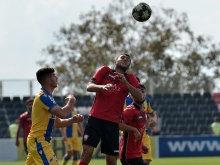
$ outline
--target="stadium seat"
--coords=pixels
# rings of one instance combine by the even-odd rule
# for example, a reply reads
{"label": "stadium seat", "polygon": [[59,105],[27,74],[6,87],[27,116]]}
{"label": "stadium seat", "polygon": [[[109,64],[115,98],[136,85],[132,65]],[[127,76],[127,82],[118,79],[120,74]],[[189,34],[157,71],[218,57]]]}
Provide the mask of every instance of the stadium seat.
{"label": "stadium seat", "polygon": [[195,124],[195,120],[192,118],[187,118],[184,120],[186,125],[194,125]]}
{"label": "stadium seat", "polygon": [[197,98],[196,100],[196,104],[199,105],[206,105],[206,100],[203,98]]}
{"label": "stadium seat", "polygon": [[209,108],[210,111],[218,111],[218,109],[217,105],[210,105]]}
{"label": "stadium seat", "polygon": [[188,131],[192,133],[193,132],[197,132],[197,128],[198,129],[196,125],[188,125],[187,128]]}
{"label": "stadium seat", "polygon": [[198,106],[194,105],[190,105],[188,108],[189,112],[198,112],[199,110]]}
{"label": "stadium seat", "polygon": [[163,125],[167,127],[169,125],[175,125],[175,120],[174,120],[171,118],[166,118],[164,119],[163,120]]}
{"label": "stadium seat", "polygon": [[178,111],[182,113],[183,112],[188,112],[188,106],[184,105],[179,105],[178,107]]}
{"label": "stadium seat", "polygon": [[163,99],[171,99],[172,98],[172,94],[170,93],[164,93],[163,95]]}
{"label": "stadium seat", "polygon": [[23,96],[22,100],[24,103],[30,98],[32,97],[30,96]]}
{"label": "stadium seat", "polygon": [[170,99],[166,99],[165,103],[167,106],[174,105],[175,105],[175,104],[174,100]]}
{"label": "stadium seat", "polygon": [[192,98],[192,95],[189,93],[184,93],[183,96],[184,99]]}
{"label": "stadium seat", "polygon": [[203,96],[202,97],[206,99],[211,99],[212,97],[211,93],[209,92],[204,92]]}
{"label": "stadium seat", "polygon": [[154,100],[158,99],[162,99],[163,98],[161,93],[154,93],[153,98]]}
{"label": "stadium seat", "polygon": [[208,111],[203,111],[205,112],[201,112],[203,113],[203,117],[206,118],[214,118],[212,116],[212,112]]}
{"label": "stadium seat", "polygon": [[203,117],[195,117],[195,124],[198,125],[205,125],[205,121]]}
{"label": "stadium seat", "polygon": [[21,98],[18,96],[14,96],[12,100],[14,104],[15,103],[20,103],[21,102]]}
{"label": "stadium seat", "polygon": [[198,118],[203,118],[204,117],[204,113],[199,111],[195,111],[191,113],[193,118],[195,119]]}
{"label": "stadium seat", "polygon": [[176,99],[175,101],[175,105],[176,105],[180,106],[185,105],[185,101],[182,99]]}
{"label": "stadium seat", "polygon": [[4,98],[3,96],[2,102],[5,103],[9,102],[10,103],[11,102],[11,98],[9,96],[5,96]]}
{"label": "stadium seat", "polygon": [[173,119],[179,118],[178,119],[182,117],[181,113],[179,112],[173,112],[172,111],[171,116]]}
{"label": "stadium seat", "polygon": [[192,98],[187,98],[185,101],[186,105],[188,106],[192,105],[196,105],[196,99]]}
{"label": "stadium seat", "polygon": [[14,108],[17,109],[22,109],[20,108],[26,109],[26,107],[23,103],[19,102],[15,102],[17,103],[12,103],[14,104]]}
{"label": "stadium seat", "polygon": [[211,98],[209,99],[208,97],[206,100],[205,98],[206,105],[211,106],[212,105],[216,105],[215,101]]}
{"label": "stadium seat", "polygon": [[186,112],[182,111],[181,113],[181,117],[185,119],[191,119],[192,117],[192,113],[188,112]]}
{"label": "stadium seat", "polygon": [[185,123],[185,119],[177,118],[173,119],[175,120],[175,126],[182,125],[186,124]]}
{"label": "stadium seat", "polygon": [[166,105],[164,99],[157,99],[154,101],[157,106]]}
{"label": "stadium seat", "polygon": [[172,112],[170,113],[175,112],[178,110],[178,107],[174,105],[170,105],[169,107],[168,105],[169,112]]}
{"label": "stadium seat", "polygon": [[161,113],[162,112],[168,112],[168,107],[165,105],[162,105],[158,106],[157,110]]}
{"label": "stadium seat", "polygon": [[187,125],[183,124],[176,126],[178,127],[178,131],[180,132],[181,135],[181,132],[186,131],[187,131]]}
{"label": "stadium seat", "polygon": [[181,99],[182,99],[182,97],[180,93],[174,93],[172,97],[174,100]]}
{"label": "stadium seat", "polygon": [[209,111],[209,106],[207,105],[200,105],[202,104],[198,105],[198,108],[200,112]]}
{"label": "stadium seat", "polygon": [[197,92],[193,94],[193,98],[201,98],[202,97],[200,93]]}

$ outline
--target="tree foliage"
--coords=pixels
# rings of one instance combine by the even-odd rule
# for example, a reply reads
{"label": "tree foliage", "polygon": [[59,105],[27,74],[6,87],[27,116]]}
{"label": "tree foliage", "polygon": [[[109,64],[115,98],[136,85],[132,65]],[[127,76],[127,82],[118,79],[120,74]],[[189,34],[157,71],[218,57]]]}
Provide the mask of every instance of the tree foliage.
{"label": "tree foliage", "polygon": [[219,45],[215,43],[208,37],[200,36],[195,36],[193,32],[190,28],[188,18],[186,13],[177,13],[174,9],[166,8],[152,8],[153,13],[150,19],[143,23],[138,22],[133,19],[131,13],[133,5],[131,1],[116,0],[105,9],[100,11],[96,10],[94,6],[88,13],[80,15],[80,24],[73,23],[68,27],[61,27],[59,32],[55,36],[56,42],[46,47],[43,51],[45,59],[37,63],[42,66],[51,66],[55,68],[58,75],[61,88],[66,87],[66,90],[77,93],[85,93],[85,87],[96,70],[98,68],[103,65],[107,65],[113,67],[114,57],[122,52],[126,52],[130,54],[132,58],[131,72],[138,76],[144,84],[150,83],[148,77],[154,77],[154,87],[156,92],[164,88],[164,92],[169,91],[176,92],[179,85],[180,78],[185,88],[185,92],[204,89],[204,86],[211,80],[219,76],[220,52]]}

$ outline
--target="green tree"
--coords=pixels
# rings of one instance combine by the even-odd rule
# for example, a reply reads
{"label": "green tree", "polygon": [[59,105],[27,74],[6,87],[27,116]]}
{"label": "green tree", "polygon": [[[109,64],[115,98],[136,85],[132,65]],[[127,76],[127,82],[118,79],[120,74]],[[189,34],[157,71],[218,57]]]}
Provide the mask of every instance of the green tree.
{"label": "green tree", "polygon": [[206,90],[204,86],[212,79],[219,76],[220,50],[218,45],[212,42],[210,38],[202,36],[195,36],[189,26],[188,18],[186,13],[177,13],[174,9],[166,8],[152,8],[153,13],[150,19],[143,23],[138,22],[133,19],[131,13],[133,5],[131,1],[116,0],[111,4],[105,10],[99,11],[94,7],[87,13],[80,15],[81,24],[72,23],[69,27],[61,27],[59,33],[55,34],[56,42],[46,47],[43,51],[45,58],[37,63],[42,66],[52,66],[58,71],[59,81],[61,88],[66,87],[66,90],[80,94],[85,93],[85,87],[94,73],[96,69],[103,65],[113,66],[114,57],[122,52],[128,52],[132,57],[131,72],[138,76],[143,83],[149,84],[149,77],[154,77],[153,81],[155,92],[164,92],[168,91],[175,92],[179,92],[179,85],[181,80],[185,92],[194,91]]}

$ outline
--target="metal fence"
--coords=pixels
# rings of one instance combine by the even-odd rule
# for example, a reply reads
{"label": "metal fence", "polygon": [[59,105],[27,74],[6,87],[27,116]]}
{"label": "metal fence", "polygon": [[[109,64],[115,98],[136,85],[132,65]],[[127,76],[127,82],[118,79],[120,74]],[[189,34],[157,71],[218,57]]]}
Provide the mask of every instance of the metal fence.
{"label": "metal fence", "polygon": [[[205,92],[209,92],[213,93],[214,91],[219,92],[219,88],[214,84],[220,84],[212,81],[214,80],[203,80],[204,82],[197,85],[196,80],[192,77],[185,78],[177,77],[170,78],[153,77],[149,77],[145,85],[147,89],[147,93],[151,95],[155,93],[189,93],[194,94],[192,93],[198,92],[202,94]],[[0,99],[1,99],[6,96],[7,97],[11,97],[18,96],[22,97],[27,96],[34,96],[39,90],[41,88],[39,83],[35,80],[25,79],[27,80],[20,80],[11,79],[7,80],[0,80]],[[66,94],[64,89],[59,89],[59,85],[58,87],[54,92],[58,95],[62,96]]]}

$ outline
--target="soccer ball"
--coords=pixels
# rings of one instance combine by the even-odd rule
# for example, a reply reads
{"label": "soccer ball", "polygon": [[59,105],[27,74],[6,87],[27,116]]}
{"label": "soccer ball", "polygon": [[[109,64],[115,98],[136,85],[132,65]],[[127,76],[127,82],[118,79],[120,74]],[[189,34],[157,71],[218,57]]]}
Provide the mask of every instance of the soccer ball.
{"label": "soccer ball", "polygon": [[141,3],[140,3],[133,7],[132,14],[133,17],[136,21],[143,22],[147,21],[151,16],[152,11],[149,5],[143,2]]}

